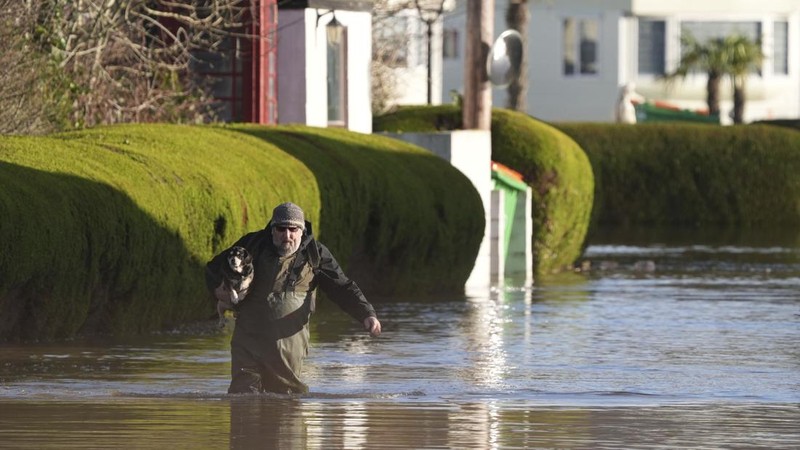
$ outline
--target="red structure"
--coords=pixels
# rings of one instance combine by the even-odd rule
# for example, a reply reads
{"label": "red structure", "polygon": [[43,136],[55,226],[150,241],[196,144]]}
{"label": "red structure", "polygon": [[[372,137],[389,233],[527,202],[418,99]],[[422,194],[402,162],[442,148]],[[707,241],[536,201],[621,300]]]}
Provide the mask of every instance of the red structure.
{"label": "red structure", "polygon": [[252,48],[251,54],[255,56],[251,61],[251,71],[250,82],[253,89],[245,91],[244,99],[245,103],[250,105],[250,115],[245,117],[245,121],[262,124],[277,124],[277,79],[276,75],[277,47],[277,0],[255,0],[254,10],[257,8],[257,16],[253,23],[252,35],[257,37],[251,41]]}
{"label": "red structure", "polygon": [[218,119],[229,122],[245,122],[263,124],[276,124],[278,119],[277,88],[277,0],[252,0],[248,23],[243,30],[237,30],[240,35],[227,38],[222,54],[214,54],[198,55],[203,62],[196,73],[213,80],[213,95],[217,105]]}

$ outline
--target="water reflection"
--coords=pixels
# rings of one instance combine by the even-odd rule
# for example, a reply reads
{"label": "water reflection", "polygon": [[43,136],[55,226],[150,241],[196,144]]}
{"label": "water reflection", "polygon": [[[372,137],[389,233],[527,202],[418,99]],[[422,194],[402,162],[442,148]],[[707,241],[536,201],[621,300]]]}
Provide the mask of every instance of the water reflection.
{"label": "water reflection", "polygon": [[797,405],[694,404],[632,407],[565,407],[526,405],[522,402],[419,403],[377,402],[333,402],[326,400],[256,397],[211,400],[148,398],[105,401],[57,402],[3,402],[0,414],[0,447],[7,448],[225,448],[299,448],[318,449],[341,448],[468,448],[485,449],[508,448],[648,448],[655,446],[666,448],[794,448],[800,437],[796,424],[799,415]]}
{"label": "water reflection", "polygon": [[509,369],[506,359],[505,332],[505,318],[502,311],[506,306],[496,298],[488,299],[468,299],[468,310],[462,325],[462,332],[465,336],[466,345],[464,349],[467,359],[464,369],[465,382],[476,387],[484,387],[492,389],[500,389],[504,387],[504,382]]}
{"label": "water reflection", "polygon": [[[669,448],[792,448],[800,439],[796,424],[800,418],[800,247],[772,242],[697,242],[688,239],[674,244],[660,241],[599,242],[586,250],[587,270],[537,282],[532,288],[511,284],[472,298],[399,299],[375,302],[386,323],[383,336],[371,340],[352,320],[329,305],[321,305],[312,326],[313,345],[304,375],[312,392],[300,397],[226,395],[229,369],[229,334],[165,335],[126,341],[78,341],[54,344],[0,346],[0,447],[65,448],[162,448],[173,445],[188,448],[491,448],[640,448],[658,445]],[[637,261],[652,261],[652,270],[642,270]]]}

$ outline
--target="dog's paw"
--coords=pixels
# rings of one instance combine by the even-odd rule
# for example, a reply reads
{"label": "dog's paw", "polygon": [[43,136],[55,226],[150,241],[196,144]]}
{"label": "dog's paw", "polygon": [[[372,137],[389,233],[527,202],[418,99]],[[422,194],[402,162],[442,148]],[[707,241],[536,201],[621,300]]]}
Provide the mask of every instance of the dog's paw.
{"label": "dog's paw", "polygon": [[242,297],[238,291],[234,289],[231,289],[230,296],[231,303],[235,305],[238,304]]}

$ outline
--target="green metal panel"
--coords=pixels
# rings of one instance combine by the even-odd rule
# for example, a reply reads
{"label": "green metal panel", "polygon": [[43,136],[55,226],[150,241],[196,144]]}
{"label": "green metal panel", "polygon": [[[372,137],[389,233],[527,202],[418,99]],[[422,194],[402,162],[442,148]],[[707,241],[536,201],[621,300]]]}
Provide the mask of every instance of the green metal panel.
{"label": "green metal panel", "polygon": [[501,190],[505,192],[503,206],[506,219],[504,233],[504,246],[502,258],[505,259],[507,255],[511,239],[510,239],[513,228],[517,202],[518,202],[518,196],[520,192],[524,193],[528,189],[526,184],[503,173],[496,170],[492,170],[493,189]]}

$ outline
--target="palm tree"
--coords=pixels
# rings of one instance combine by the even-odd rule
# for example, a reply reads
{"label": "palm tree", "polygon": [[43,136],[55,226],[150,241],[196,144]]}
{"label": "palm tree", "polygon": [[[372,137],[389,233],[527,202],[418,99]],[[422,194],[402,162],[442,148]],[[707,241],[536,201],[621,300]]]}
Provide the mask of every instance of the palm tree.
{"label": "palm tree", "polygon": [[759,69],[765,57],[761,48],[760,42],[751,40],[747,37],[742,35],[734,35],[725,39],[725,46],[728,56],[729,74],[731,78],[733,86],[733,119],[734,123],[739,124],[743,122],[743,117],[745,101],[745,89],[746,79],[753,69]]}
{"label": "palm tree", "polygon": [[675,71],[666,75],[666,79],[685,78],[690,72],[700,70],[704,71],[708,74],[707,89],[707,102],[710,115],[719,114],[719,85],[724,76],[730,76],[733,84],[733,99],[734,103],[733,116],[734,123],[742,123],[745,100],[745,89],[746,79],[753,69],[759,67],[764,58],[760,43],[745,36],[737,34],[710,39],[702,44],[692,34],[685,30],[681,36],[682,56],[678,66]]}
{"label": "palm tree", "polygon": [[724,38],[718,38],[712,39],[704,43],[699,42],[690,32],[684,30],[681,36],[682,55],[677,68],[672,72],[665,75],[666,80],[672,80],[676,78],[685,78],[690,72],[699,71],[707,72],[708,78],[706,87],[707,93],[707,104],[710,115],[719,115],[720,110],[719,101],[719,93],[720,83],[723,77],[728,71],[728,53],[724,49]]}

